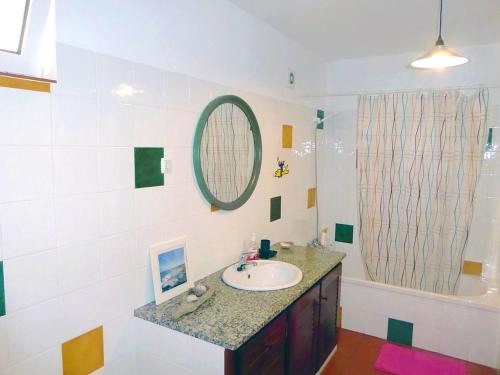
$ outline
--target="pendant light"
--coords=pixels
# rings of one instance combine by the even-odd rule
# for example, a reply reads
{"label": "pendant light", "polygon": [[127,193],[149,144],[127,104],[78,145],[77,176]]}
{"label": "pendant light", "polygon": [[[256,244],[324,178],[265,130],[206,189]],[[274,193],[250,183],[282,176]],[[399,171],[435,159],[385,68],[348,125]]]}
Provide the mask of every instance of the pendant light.
{"label": "pendant light", "polygon": [[442,38],[441,32],[442,28],[443,0],[440,1],[439,35],[435,45],[432,50],[410,64],[412,68],[427,69],[439,69],[457,66],[467,63],[469,59],[446,47]]}

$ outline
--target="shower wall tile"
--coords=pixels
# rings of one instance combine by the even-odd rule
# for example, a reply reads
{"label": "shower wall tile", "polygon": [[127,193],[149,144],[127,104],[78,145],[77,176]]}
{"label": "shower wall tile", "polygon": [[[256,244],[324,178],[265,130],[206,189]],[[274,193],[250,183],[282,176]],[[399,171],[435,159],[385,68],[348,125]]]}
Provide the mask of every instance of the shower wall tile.
{"label": "shower wall tile", "polygon": [[166,146],[172,148],[192,148],[193,144],[194,136],[197,124],[199,113],[189,111],[168,109],[165,113],[166,119],[164,123],[168,136],[165,141]]}
{"label": "shower wall tile", "polygon": [[5,281],[4,274],[3,261],[0,261],[0,316],[4,316],[6,313],[5,289],[5,288],[4,279]]}
{"label": "shower wall tile", "polygon": [[53,137],[55,145],[97,145],[97,103],[96,99],[90,98],[83,98],[78,96],[52,95],[52,109]]}
{"label": "shower wall tile", "polygon": [[108,100],[100,100],[98,103],[98,132],[99,144],[103,146],[134,146],[134,106],[127,104],[119,103]]}
{"label": "shower wall tile", "polygon": [[4,204],[0,206],[0,228],[2,228],[2,235],[0,241],[0,246],[3,250],[3,256],[4,260],[52,248],[56,246],[55,220],[54,203],[54,199],[43,199],[41,200],[27,201]]}
{"label": "shower wall tile", "polygon": [[[114,277],[130,272],[134,269],[135,264],[136,242],[137,235],[136,235],[135,231],[128,231],[128,232],[117,234],[106,238],[101,241],[101,247],[102,253],[101,258],[103,275],[103,279]],[[156,240],[150,243],[158,242]]]}
{"label": "shower wall tile", "polygon": [[75,195],[67,197],[55,198],[55,205],[56,229],[57,245],[61,246],[76,242],[97,238],[101,231],[99,216],[99,203],[97,194],[85,194],[83,195]]}
{"label": "shower wall tile", "polygon": [[61,332],[61,324],[64,320],[61,314],[60,303],[59,299],[51,299],[18,311],[12,314],[8,314],[5,321],[8,339],[8,347],[10,364],[14,365],[33,358],[38,355],[58,345]]}
{"label": "shower wall tile", "polygon": [[0,147],[0,170],[2,174],[2,182],[0,185],[0,203],[4,202],[44,198],[52,196],[54,187],[53,180],[52,149],[48,147],[31,146],[27,147]]}
{"label": "shower wall tile", "polygon": [[413,329],[413,323],[390,318],[389,317],[388,322],[387,340],[400,344],[410,346],[412,345]]}
{"label": "shower wall tile", "polygon": [[135,64],[134,69],[134,89],[138,92],[133,97],[133,103],[136,104],[148,106],[162,107],[166,106],[164,91],[165,84],[164,83],[164,74],[162,70],[141,64]]}
{"label": "shower wall tile", "polygon": [[90,51],[63,44],[59,44],[56,49],[57,59],[57,84],[52,85],[52,92],[55,94],[65,94],[74,95],[82,97],[92,97],[96,95],[96,55]]}
{"label": "shower wall tile", "polygon": [[[1,318],[0,321],[0,371],[2,371],[8,367],[9,363],[8,342],[6,325],[5,324],[6,318]],[[1,313],[0,316],[2,316]]]}
{"label": "shower wall tile", "polygon": [[185,110],[189,109],[190,94],[189,77],[185,75],[175,73],[166,71],[164,74],[164,81],[165,87],[164,92],[165,96],[165,100],[167,107],[177,109]]}
{"label": "shower wall tile", "polygon": [[0,88],[0,103],[2,103],[0,113],[0,144],[5,145],[50,145],[52,131],[51,126],[50,100],[51,96],[45,93],[41,93],[30,91],[23,91],[4,88]]}
{"label": "shower wall tile", "polygon": [[62,361],[64,374],[89,374],[104,366],[104,355],[103,332],[103,328],[102,326],[95,329],[62,344]]}
{"label": "shower wall tile", "polygon": [[[141,106],[135,106],[134,111],[134,145],[137,147],[159,147],[165,145],[167,137],[167,127],[166,123],[167,119],[167,111],[163,109],[153,107]],[[181,126],[179,124],[175,124],[176,129]]]}
{"label": "shower wall tile", "polygon": [[293,146],[293,126],[291,125],[282,125],[282,148],[292,148]]}
{"label": "shower wall tile", "polygon": [[136,148],[134,149],[135,167],[135,188],[141,188],[165,185],[164,184],[164,175],[161,169],[161,162],[164,156],[164,148]]}
{"label": "shower wall tile", "polygon": [[98,170],[99,190],[103,191],[120,190],[133,189],[135,184],[134,177],[134,149],[131,147],[100,147],[98,151]]}
{"label": "shower wall tile", "polygon": [[176,206],[172,207],[172,205],[167,206],[167,190],[163,187],[153,187],[151,188],[137,189],[134,191],[135,211],[135,223],[137,228],[159,224],[163,222],[169,213],[164,207],[169,207],[173,208],[173,213],[179,217],[183,215],[188,215],[185,211],[189,208],[182,196],[172,197],[177,200]]}
{"label": "shower wall tile", "polygon": [[5,297],[9,304],[9,312],[13,312],[55,297],[58,295],[58,283],[57,254],[56,250],[50,250],[31,255],[10,259],[4,261]]}
{"label": "shower wall tile", "polygon": [[129,104],[133,102],[133,96],[137,94],[136,90],[133,85],[134,83],[134,64],[126,60],[104,55],[98,54],[96,56],[96,71],[97,93],[99,99],[111,100]]}
{"label": "shower wall tile", "polygon": [[353,242],[353,225],[336,223],[335,228],[335,241],[340,242],[348,243],[352,244]]}
{"label": "shower wall tile", "polygon": [[466,260],[463,262],[462,273],[464,274],[474,276],[481,276],[483,267],[483,264],[480,262]]}
{"label": "shower wall tile", "polygon": [[311,208],[315,207],[316,203],[316,188],[310,188],[308,189],[307,200],[307,208]]}
{"label": "shower wall tile", "polygon": [[101,235],[108,235],[125,232],[135,228],[135,216],[134,195],[134,191],[130,190],[123,190],[121,191],[114,191],[103,193],[98,196],[98,205],[100,209],[100,217]]}
{"label": "shower wall tile", "polygon": [[65,196],[74,194],[87,193],[93,192],[98,190],[98,154],[96,147],[58,147],[54,149],[54,170],[55,192],[57,196]]}
{"label": "shower wall tile", "polygon": [[66,318],[60,323],[61,333],[59,343],[65,342],[74,338],[80,335],[84,332],[94,329],[96,326],[104,324],[103,317],[103,305],[108,301],[104,301],[102,290],[102,283],[94,283],[90,285],[59,296],[61,313]]}
{"label": "shower wall tile", "polygon": [[101,279],[101,251],[99,241],[90,241],[62,247],[58,249],[58,275],[60,283],[60,293],[66,293],[87,286],[97,282]]}
{"label": "shower wall tile", "polygon": [[271,198],[270,203],[270,221],[272,222],[280,219],[281,217],[281,195],[277,197]]}

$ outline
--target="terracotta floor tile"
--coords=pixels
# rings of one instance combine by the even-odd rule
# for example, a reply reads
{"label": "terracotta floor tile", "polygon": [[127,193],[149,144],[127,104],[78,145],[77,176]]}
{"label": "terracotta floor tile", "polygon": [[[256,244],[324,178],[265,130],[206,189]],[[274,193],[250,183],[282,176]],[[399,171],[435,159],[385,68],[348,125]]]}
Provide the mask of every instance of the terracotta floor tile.
{"label": "terracotta floor tile", "polygon": [[[375,370],[373,367],[381,347],[386,341],[382,339],[343,329],[339,330],[337,351],[322,373],[322,375],[387,375],[386,373]],[[467,363],[467,375],[500,375],[500,371],[480,365],[472,363]]]}

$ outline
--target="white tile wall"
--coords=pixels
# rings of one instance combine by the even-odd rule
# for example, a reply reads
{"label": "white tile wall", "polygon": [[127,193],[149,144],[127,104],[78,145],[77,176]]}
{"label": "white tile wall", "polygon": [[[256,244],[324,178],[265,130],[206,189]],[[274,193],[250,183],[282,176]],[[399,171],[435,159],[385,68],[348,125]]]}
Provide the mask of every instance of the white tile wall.
{"label": "white tile wall", "polygon": [[[60,344],[100,325],[104,326],[106,365],[98,374],[132,374],[163,370],[144,360],[146,354],[142,353],[136,369],[135,336],[132,321],[133,309],[154,300],[148,249],[152,244],[187,235],[191,269],[195,278],[207,275],[235,261],[252,232],[275,241],[285,238],[304,243],[313,235],[313,211],[306,208],[307,188],[313,186],[312,157],[309,153],[287,153],[291,169],[288,180],[278,181],[273,177],[276,157],[285,155],[280,148],[281,122],[293,123],[299,152],[304,149],[303,144],[311,141],[315,109],[286,104],[275,100],[223,87],[212,83],[60,44],[58,51],[59,78],[52,94],[0,89],[0,119],[0,259],[4,260],[7,300],[7,315],[0,318],[0,374],[56,374],[61,372]],[[235,212],[212,212],[196,186],[192,169],[192,147],[195,128],[202,108],[215,96],[228,93],[240,95],[251,104],[258,119],[265,147],[262,171],[256,191],[248,203]],[[134,146],[165,147],[165,158],[172,160],[172,172],[165,175],[165,187],[134,189]],[[269,224],[269,198],[283,194],[283,219]],[[191,349],[188,357],[179,347],[178,356],[182,363],[159,358],[156,363],[190,372]],[[207,366],[202,359],[195,366]]]}
{"label": "white tile wall", "polygon": [[113,101],[100,100],[98,104],[98,113],[99,123],[98,127],[99,139],[99,144],[105,146],[134,146],[134,107],[127,104],[112,102]]}
{"label": "white tile wall", "polygon": [[2,182],[0,185],[0,202],[4,202],[44,198],[52,196],[53,192],[53,176],[52,151],[50,147],[40,147],[36,146],[30,147],[10,146],[8,147],[0,147],[0,169],[2,172]]}
{"label": "white tile wall", "polygon": [[62,374],[62,359],[60,353],[60,347],[54,347],[42,353],[11,367],[7,371],[0,373],[3,375],[30,375],[34,374],[41,375],[55,375]]}
{"label": "white tile wall", "polygon": [[64,196],[73,194],[94,192],[97,191],[98,181],[98,160],[97,149],[94,147],[56,147],[54,150],[54,175],[55,191],[57,196]]}
{"label": "white tile wall", "polygon": [[56,243],[55,226],[54,199],[43,199],[3,204],[0,208],[0,228],[2,228],[1,247],[3,250],[3,259],[7,259],[55,247]]}
{"label": "white tile wall", "polygon": [[65,246],[58,248],[58,264],[60,283],[60,288],[62,294],[94,283],[100,280],[101,276],[101,252],[98,241],[91,241]]}
{"label": "white tile wall", "polygon": [[136,231],[123,232],[103,239],[101,243],[102,253],[102,264],[103,278],[106,279],[124,274],[132,271],[138,263],[134,260],[136,244]]}
{"label": "white tile wall", "polygon": [[52,132],[51,124],[50,97],[44,93],[36,92],[27,92],[5,88],[0,88],[0,103],[2,103],[2,111],[0,111],[0,144],[5,145],[50,145]]}
{"label": "white tile wall", "polygon": [[85,195],[76,195],[68,197],[58,198],[55,201],[56,223],[57,242],[59,246],[77,241],[97,238],[99,236],[101,229],[99,225],[99,202],[97,194],[87,194]]}
{"label": "white tile wall", "polygon": [[5,315],[4,317],[0,317],[0,372],[5,369],[6,369],[9,363],[9,348],[8,346],[9,342],[7,332],[6,324],[6,320]]}
{"label": "white tile wall", "polygon": [[93,98],[83,98],[80,96],[56,95],[52,95],[52,114],[54,145],[95,145],[97,142],[97,101]]}
{"label": "white tile wall", "polygon": [[58,299],[54,299],[38,304],[11,314],[6,315],[5,322],[8,340],[9,362],[12,365],[31,358],[59,344],[61,332],[60,328],[63,316],[61,314],[60,303]]}
{"label": "white tile wall", "polygon": [[5,298],[8,302],[8,309],[9,313],[13,312],[22,308],[30,306],[42,301],[56,297],[58,294],[58,283],[57,254],[56,250],[49,250],[43,252],[11,259],[4,261]]}
{"label": "white tile wall", "polygon": [[99,171],[99,190],[106,191],[115,190],[130,189],[134,189],[134,149],[131,147],[103,147],[99,149],[99,159],[98,163]]}

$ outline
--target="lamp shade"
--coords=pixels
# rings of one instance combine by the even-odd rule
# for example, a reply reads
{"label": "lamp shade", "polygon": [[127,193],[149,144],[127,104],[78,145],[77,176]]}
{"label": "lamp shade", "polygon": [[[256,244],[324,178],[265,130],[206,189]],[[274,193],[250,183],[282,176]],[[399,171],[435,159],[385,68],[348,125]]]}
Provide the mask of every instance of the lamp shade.
{"label": "lamp shade", "polygon": [[422,69],[439,69],[457,66],[462,65],[470,61],[469,59],[446,47],[445,45],[438,42],[431,51],[414,61],[410,65],[415,68]]}

